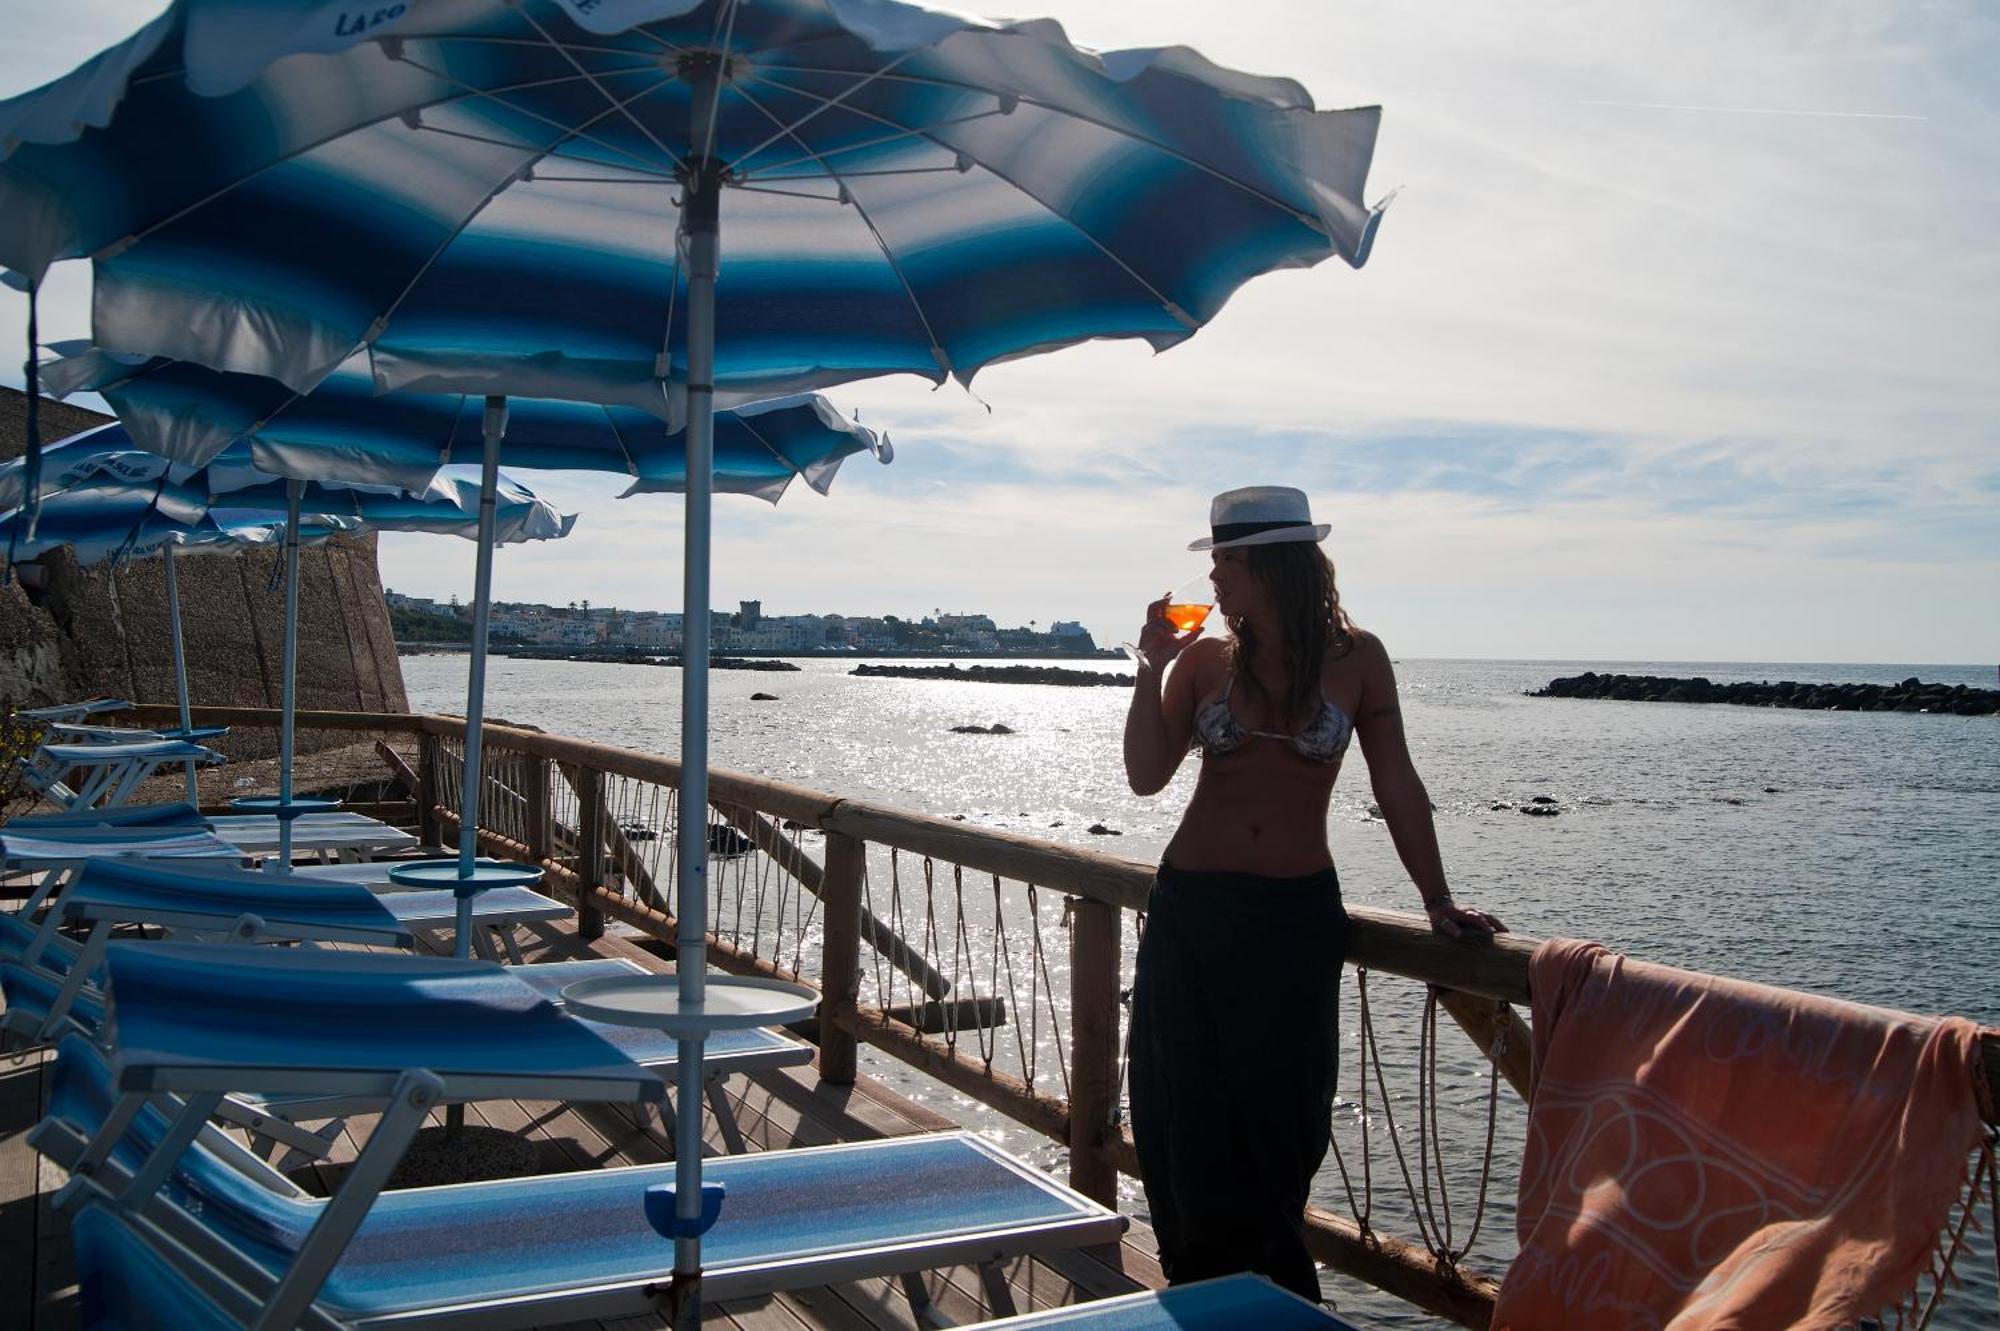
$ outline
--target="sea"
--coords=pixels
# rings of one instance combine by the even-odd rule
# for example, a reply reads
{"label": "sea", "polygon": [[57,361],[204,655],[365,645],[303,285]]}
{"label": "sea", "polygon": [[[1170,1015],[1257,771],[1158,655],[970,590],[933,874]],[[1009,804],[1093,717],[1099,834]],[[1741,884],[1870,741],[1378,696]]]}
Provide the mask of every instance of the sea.
{"label": "sea", "polygon": [[[1909,678],[1992,689],[1994,667],[1912,664],[1404,659],[1396,663],[1410,748],[1430,795],[1448,876],[1458,900],[1491,910],[1521,935],[1587,938],[1638,958],[1925,1013],[1953,1014],[2000,1026],[2000,717],[1818,711],[1528,697],[1552,679],[1589,670],[1743,681],[1891,684]],[[1194,759],[1159,796],[1136,798],[1125,786],[1119,747],[1127,689],[854,677],[855,659],[805,659],[796,672],[715,671],[710,688],[713,766],[1146,861],[1157,861],[1193,788]],[[653,666],[496,658],[489,665],[487,715],[647,752],[677,752],[681,671]],[[1376,812],[1358,744],[1347,758],[1328,817],[1347,903],[1415,910],[1418,900]],[[1446,1020],[1439,1039],[1440,1135],[1449,1153],[1443,1181],[1462,1243],[1480,1190],[1489,1086],[1484,1060]],[[1371,1004],[1398,1129],[1414,1172],[1419,989],[1384,977]],[[1525,1115],[1503,1084],[1483,1223],[1466,1265],[1498,1275],[1513,1248],[1514,1190]],[[1045,1167],[1061,1163],[1058,1149],[877,1054],[869,1072],[976,1125]],[[1958,1331],[2000,1325],[1990,1233],[1958,1265],[1966,1282],[1932,1324]],[[1349,978],[1335,1141],[1359,1185],[1361,1048],[1355,991]],[[439,654],[402,660],[412,708],[463,712],[466,658]],[[1341,1309],[1379,1327],[1424,1328],[1448,1325],[1331,1272],[1324,1286]],[[1372,1175],[1401,1184],[1380,1096],[1371,1087]],[[1316,1184],[1314,1200],[1344,1214],[1353,1208],[1332,1159]],[[1376,1212],[1386,1230],[1410,1235],[1409,1203],[1385,1199]],[[1012,735],[953,734],[952,726],[998,723]],[[1541,797],[1557,815],[1525,817],[1519,809]],[[1066,665],[1117,673],[1130,667],[1106,661]]]}

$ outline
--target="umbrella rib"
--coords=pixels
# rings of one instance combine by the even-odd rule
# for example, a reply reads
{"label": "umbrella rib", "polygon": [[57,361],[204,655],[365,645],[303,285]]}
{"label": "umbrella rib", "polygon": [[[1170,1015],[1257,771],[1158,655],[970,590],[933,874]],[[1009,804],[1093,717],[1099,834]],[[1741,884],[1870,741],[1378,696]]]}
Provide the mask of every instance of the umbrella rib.
{"label": "umbrella rib", "polygon": [[747,431],[755,441],[765,448],[775,459],[789,468],[794,476],[804,475],[803,468],[794,463],[766,439],[749,418],[737,412],[735,416],[737,424]]}
{"label": "umbrella rib", "polygon": [[796,138],[798,129],[815,118],[844,103],[876,80],[887,78],[898,65],[915,56],[920,48],[912,48],[888,62],[879,69],[868,73],[830,99],[817,94],[803,94],[823,103],[802,118],[789,124],[764,108],[758,107],[780,127],[776,132],[736,157],[730,164],[730,169],[735,169],[736,165],[753,157],[771,144],[788,137]]}
{"label": "umbrella rib", "polygon": [[[1035,97],[1009,93],[1020,104],[1085,123],[1153,149],[1232,186],[1289,215],[1324,235],[1326,228],[1319,218],[1251,183],[1230,174],[1179,149],[1146,134],[1101,119],[1081,111]],[[902,82],[968,93],[998,96],[993,90],[970,84],[930,76],[889,73],[887,67],[879,76],[883,81]],[[853,71],[831,68],[791,65],[759,66],[759,77],[805,95],[815,95],[776,80],[773,76],[786,73],[852,77]]]}
{"label": "umbrella rib", "polygon": [[[545,38],[516,37],[488,34],[442,32],[401,39],[441,45],[447,43],[541,49],[545,44]],[[564,40],[565,49],[595,55],[615,55],[655,63],[646,53],[627,48]],[[625,31],[641,35],[674,54],[682,54],[683,50],[654,33],[636,25]],[[372,43],[383,44],[397,39],[392,34],[368,39]]]}
{"label": "umbrella rib", "polygon": [[[956,166],[938,166],[861,170],[851,170],[844,173],[846,179],[858,179],[876,177],[904,177],[928,174],[962,174]],[[766,176],[760,175],[754,178],[767,184],[772,181],[786,182],[819,180],[823,178],[815,175],[781,176]],[[747,192],[759,192],[761,186],[737,186]]]}
{"label": "umbrella rib", "polygon": [[[548,46],[570,64],[608,104],[649,142],[670,160],[677,170],[685,167],[685,162],[655,134],[643,120],[628,109],[628,104],[617,101],[595,76],[586,70],[581,62],[538,21],[527,7],[521,6],[518,11],[523,20],[529,24]],[[649,92],[663,85],[657,84]]]}
{"label": "umbrella rib", "polygon": [[[901,265],[864,205],[847,190],[839,170],[821,160],[822,168],[841,186],[841,190],[867,229],[902,288],[923,330],[939,368],[948,374],[951,369],[951,362]],[[750,106],[776,123],[783,125],[782,119],[764,106],[739,83],[732,87]],[[804,151],[818,157],[811,145],[798,136],[794,126],[785,128],[779,137],[791,136]]]}
{"label": "umbrella rib", "polygon": [[[951,118],[923,130],[907,129],[833,149],[821,154],[822,158],[862,151],[911,138],[924,136],[945,128],[991,118],[1006,114],[998,108]],[[801,156],[762,167],[748,169],[751,173],[769,178],[768,173],[781,171],[810,159]],[[789,92],[798,92],[787,85],[776,84]],[[853,172],[853,175],[882,173]]]}
{"label": "umbrella rib", "polygon": [[570,78],[535,80],[494,90],[483,90],[429,70],[424,70],[459,87],[460,91],[411,108],[402,108],[367,121],[345,126],[314,141],[286,151],[251,171],[237,177],[210,193],[102,248],[90,257],[99,258],[113,255],[274,169],[321,148],[348,134],[367,129],[408,113],[446,105],[469,96],[493,96],[498,101],[497,93],[527,90],[572,82]]}
{"label": "umbrella rib", "polygon": [[[537,180],[570,180],[586,183],[621,184],[625,183],[662,184],[679,184],[674,176],[651,166],[614,166],[584,157],[572,157],[566,154],[551,152],[546,156],[612,170],[633,172],[643,178],[635,180],[587,177],[560,177],[537,174]],[[420,123],[418,127],[422,132],[508,149],[523,149],[529,146],[518,142]],[[548,121],[550,127],[560,127],[558,122]],[[608,149],[616,145],[602,144]],[[586,143],[596,141],[586,138]]]}
{"label": "umbrella rib", "polygon": [[[422,64],[405,56],[406,63],[445,82],[465,88],[470,95],[490,97],[508,110],[548,127],[564,131],[568,135],[640,164],[635,167],[617,168],[659,173],[659,167],[634,151],[595,137],[578,133],[575,128],[552,117],[508,101],[494,93],[485,92],[444,71]],[[648,95],[673,80],[671,74],[669,78],[650,84],[639,96]],[[576,80],[565,78],[550,83],[568,83]],[[594,124],[603,119],[601,115],[587,124]],[[506,88],[497,91],[511,92],[519,89]]]}
{"label": "umbrella rib", "polygon": [[543,183],[574,183],[596,185],[640,185],[658,188],[676,188],[682,183],[670,177],[662,176],[644,179],[616,179],[588,176],[555,175],[536,172],[535,181]]}
{"label": "umbrella rib", "polygon": [[[838,195],[827,195],[757,186],[737,186],[741,193],[795,198],[817,202],[835,204],[840,202]],[[798,179],[814,179],[806,176]]]}
{"label": "umbrella rib", "polygon": [[622,433],[610,408],[602,404],[595,404],[602,415],[614,441],[617,445],[626,465],[627,474],[636,477],[640,475],[639,465],[631,450],[625,441]]}
{"label": "umbrella rib", "polygon": [[[733,41],[736,18],[740,10],[739,0],[724,0],[711,29],[711,46],[717,46],[726,51]],[[710,159],[713,151],[723,79],[715,78],[710,91],[710,105],[706,119],[706,134],[700,148],[700,156],[705,160]]]}
{"label": "umbrella rib", "polygon": [[[1129,277],[1178,322],[1191,330],[1199,328],[1199,322],[1141,275],[1076,221],[1058,210],[1014,178],[987,163],[974,160],[980,169],[1007,184],[1019,195],[1032,201],[1046,213],[1086,241],[1106,259]],[[914,135],[929,138],[931,131],[919,127],[901,126],[876,112],[850,107],[850,111],[885,124],[901,128]],[[931,139],[947,151],[958,151],[942,140]],[[787,88],[790,92],[809,97],[817,96],[803,90]],[[861,206],[857,199],[854,204],[858,211]]]}

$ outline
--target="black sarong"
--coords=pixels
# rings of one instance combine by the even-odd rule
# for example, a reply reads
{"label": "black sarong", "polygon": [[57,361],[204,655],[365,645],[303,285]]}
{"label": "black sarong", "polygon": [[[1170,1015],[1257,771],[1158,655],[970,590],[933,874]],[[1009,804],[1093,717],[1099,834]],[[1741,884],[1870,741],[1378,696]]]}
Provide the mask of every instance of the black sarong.
{"label": "black sarong", "polygon": [[1316,1303],[1321,1299],[1314,1264],[1303,1241],[1303,1214],[1312,1180],[1327,1153],[1337,1072],[1339,974],[1347,942],[1347,921],[1333,868],[1300,878],[1273,878],[1235,872],[1186,872],[1162,863],[1151,891],[1138,955],[1129,1048],[1130,1112],[1141,1172],[1165,1274],[1175,1284],[1241,1271],[1256,1272]]}

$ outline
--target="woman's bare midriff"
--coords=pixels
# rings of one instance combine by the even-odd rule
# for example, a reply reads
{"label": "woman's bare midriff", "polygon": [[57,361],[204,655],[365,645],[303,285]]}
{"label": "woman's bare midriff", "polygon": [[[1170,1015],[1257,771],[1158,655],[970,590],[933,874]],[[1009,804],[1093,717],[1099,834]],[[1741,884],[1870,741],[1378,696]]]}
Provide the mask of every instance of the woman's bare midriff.
{"label": "woman's bare midriff", "polygon": [[1240,749],[1219,757],[1204,757],[1196,791],[1163,858],[1174,867],[1194,871],[1236,871],[1276,877],[1302,876],[1332,866],[1333,858],[1326,832],[1329,803],[1338,767],[1302,760],[1281,741],[1252,737]]}

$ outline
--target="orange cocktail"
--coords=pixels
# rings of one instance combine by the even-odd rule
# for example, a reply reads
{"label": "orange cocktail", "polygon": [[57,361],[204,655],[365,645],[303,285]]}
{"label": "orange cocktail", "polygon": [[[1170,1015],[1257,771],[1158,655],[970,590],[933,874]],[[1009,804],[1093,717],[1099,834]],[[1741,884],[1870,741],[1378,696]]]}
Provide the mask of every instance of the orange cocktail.
{"label": "orange cocktail", "polygon": [[1171,602],[1163,608],[1163,617],[1180,633],[1187,633],[1201,628],[1212,609],[1212,604]]}

